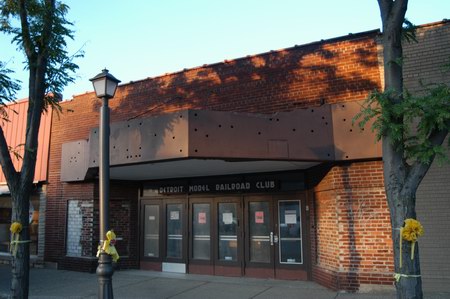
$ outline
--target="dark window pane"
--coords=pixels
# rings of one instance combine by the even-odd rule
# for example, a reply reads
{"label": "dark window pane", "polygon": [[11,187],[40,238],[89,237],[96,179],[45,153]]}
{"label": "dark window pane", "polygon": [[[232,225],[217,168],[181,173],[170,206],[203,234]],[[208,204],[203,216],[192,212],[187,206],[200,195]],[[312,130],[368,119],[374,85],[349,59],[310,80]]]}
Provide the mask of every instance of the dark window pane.
{"label": "dark window pane", "polygon": [[159,257],[159,205],[145,205],[144,220],[144,256],[151,257]]}
{"label": "dark window pane", "polygon": [[271,252],[270,251],[270,227],[269,202],[249,202],[249,222],[250,245],[249,243],[250,251],[250,262],[270,263]]}
{"label": "dark window pane", "polygon": [[202,204],[193,204],[193,242],[193,259],[208,260],[210,259],[210,204],[206,203]]}
{"label": "dark window pane", "polygon": [[280,228],[279,237],[280,263],[295,264],[302,263],[302,250],[301,227],[300,201],[279,201],[279,230]]}
{"label": "dark window pane", "polygon": [[219,240],[218,244],[219,250],[219,260],[226,261],[237,261],[237,233],[238,229],[237,218],[237,203],[219,203],[218,214],[218,236]]}
{"label": "dark window pane", "polygon": [[183,241],[182,226],[182,204],[167,204],[167,213],[166,217],[167,221],[167,258],[182,258],[182,245]]}

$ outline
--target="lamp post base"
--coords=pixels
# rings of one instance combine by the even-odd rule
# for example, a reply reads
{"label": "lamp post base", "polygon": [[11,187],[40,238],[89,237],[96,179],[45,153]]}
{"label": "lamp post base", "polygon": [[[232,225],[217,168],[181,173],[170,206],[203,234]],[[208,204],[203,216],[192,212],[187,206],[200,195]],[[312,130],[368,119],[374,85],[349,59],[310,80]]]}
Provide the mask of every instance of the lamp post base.
{"label": "lamp post base", "polygon": [[98,275],[99,288],[98,299],[113,299],[112,278],[113,272],[114,272],[112,264],[112,260],[111,256],[105,253],[101,253],[99,257],[98,266],[96,270],[96,274]]}

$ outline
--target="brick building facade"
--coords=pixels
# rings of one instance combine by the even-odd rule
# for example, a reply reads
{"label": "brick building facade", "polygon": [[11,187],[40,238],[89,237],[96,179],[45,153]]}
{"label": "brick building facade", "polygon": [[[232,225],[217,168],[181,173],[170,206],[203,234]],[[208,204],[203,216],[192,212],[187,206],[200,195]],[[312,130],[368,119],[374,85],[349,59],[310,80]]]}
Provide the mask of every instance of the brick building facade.
{"label": "brick building facade", "polygon": [[[384,191],[381,151],[370,130],[361,131],[350,124],[360,102],[374,89],[381,89],[383,80],[381,47],[379,31],[370,31],[200,67],[121,85],[111,102],[111,172],[110,225],[120,239],[117,245],[121,258],[118,267],[222,275],[312,280],[334,289],[357,290],[370,285],[392,285],[393,262],[390,218]],[[93,93],[86,93],[61,103],[63,113],[53,115],[48,169],[44,261],[56,263],[60,269],[94,271],[97,266],[98,222],[98,146],[97,131],[100,103]],[[433,82],[450,82],[449,77],[436,71],[450,56],[450,25],[446,21],[422,26],[418,30],[419,44],[405,44],[405,85],[413,91],[421,91],[416,82],[421,76]],[[437,273],[435,279],[449,279],[441,269],[449,267],[436,264],[431,256],[443,248],[449,248],[449,240],[432,229],[447,222],[444,215],[438,217],[424,202],[428,197],[439,210],[449,209],[448,190],[427,178],[449,173],[449,166],[437,169],[433,167],[418,193],[418,214],[430,231],[425,244],[420,243],[425,262],[424,273]],[[429,245],[442,237],[439,249]]]}

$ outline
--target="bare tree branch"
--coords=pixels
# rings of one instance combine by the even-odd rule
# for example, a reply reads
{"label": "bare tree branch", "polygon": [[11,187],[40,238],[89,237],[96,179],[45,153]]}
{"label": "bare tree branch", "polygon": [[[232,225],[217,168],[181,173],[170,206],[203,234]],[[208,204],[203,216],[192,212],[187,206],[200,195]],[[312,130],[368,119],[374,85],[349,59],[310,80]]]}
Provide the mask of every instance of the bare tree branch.
{"label": "bare tree branch", "polygon": [[4,174],[8,183],[12,182],[12,185],[17,185],[17,182],[19,178],[18,173],[15,169],[15,168],[11,159],[10,153],[8,147],[4,134],[4,132],[1,126],[0,127],[0,162]]}
{"label": "bare tree branch", "polygon": [[29,60],[32,60],[36,55],[35,47],[31,38],[30,32],[29,28],[28,15],[26,7],[26,0],[20,0],[19,3],[19,13],[21,22],[22,34],[22,38],[25,52]]}
{"label": "bare tree branch", "polygon": [[380,6],[380,11],[383,27],[383,31],[384,33],[385,29],[384,27],[386,23],[387,25],[387,20],[391,11],[392,7],[392,1],[390,0],[378,0],[379,8]]}
{"label": "bare tree branch", "polygon": [[[402,188],[405,190],[416,190],[430,167],[430,164],[424,163],[417,160],[410,168],[407,175],[404,187]],[[437,146],[442,145],[448,133],[447,129],[443,131],[438,131],[431,134],[429,140],[433,146]],[[435,154],[431,160],[432,162],[434,159]]]}

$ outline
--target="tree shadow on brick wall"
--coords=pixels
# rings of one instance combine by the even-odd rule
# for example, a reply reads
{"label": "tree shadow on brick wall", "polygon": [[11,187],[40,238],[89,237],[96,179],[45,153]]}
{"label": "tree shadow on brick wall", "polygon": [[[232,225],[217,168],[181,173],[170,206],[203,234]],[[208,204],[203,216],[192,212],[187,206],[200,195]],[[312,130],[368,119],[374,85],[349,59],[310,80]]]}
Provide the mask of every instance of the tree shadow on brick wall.
{"label": "tree shadow on brick wall", "polygon": [[[380,79],[378,65],[378,56],[374,32],[367,35],[357,35],[280,50],[199,67],[129,83],[119,87],[115,97],[110,101],[111,115],[111,122],[128,121],[151,117],[187,109],[191,109],[270,114],[340,102],[362,100],[374,89],[380,87]],[[164,133],[152,139],[156,150],[162,147],[167,136],[174,134],[175,123],[167,122]],[[91,111],[98,113],[101,102],[95,101]]]}
{"label": "tree shadow on brick wall", "polygon": [[362,257],[358,250],[358,245],[356,239],[356,234],[355,223],[357,215],[353,208],[353,201],[355,200],[353,192],[353,188],[350,183],[350,175],[348,171],[349,165],[342,165],[343,175],[342,173],[343,180],[343,184],[345,195],[345,206],[342,217],[343,225],[348,230],[343,232],[343,236],[348,236],[348,242],[347,251],[349,263],[347,272],[340,283],[345,283],[345,289],[354,291],[358,290],[360,286],[359,272]]}
{"label": "tree shadow on brick wall", "polygon": [[282,111],[288,111],[328,103],[362,99],[372,90],[380,87],[376,46],[375,42],[367,47],[367,38],[348,37],[348,40],[341,40],[317,43],[226,61],[135,82],[120,87],[115,99],[111,104],[112,119],[126,112],[130,119],[155,115],[185,109],[195,109],[260,113],[269,114]]}

